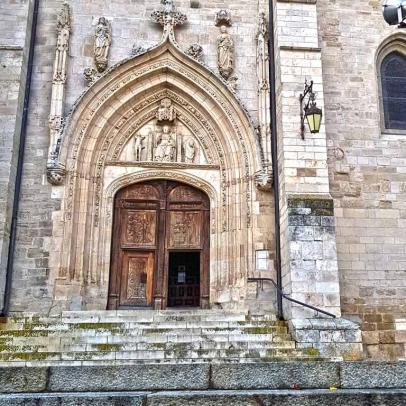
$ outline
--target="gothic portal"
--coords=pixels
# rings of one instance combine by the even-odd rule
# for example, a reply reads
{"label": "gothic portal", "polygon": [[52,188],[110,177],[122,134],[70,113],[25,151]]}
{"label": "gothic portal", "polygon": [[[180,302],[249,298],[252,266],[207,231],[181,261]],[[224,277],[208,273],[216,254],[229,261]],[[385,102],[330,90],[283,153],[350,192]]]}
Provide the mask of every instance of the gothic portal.
{"label": "gothic portal", "polygon": [[186,184],[164,180],[157,180],[131,185],[119,191],[115,199],[109,297],[108,309],[124,309],[150,307],[161,309],[168,307],[209,307],[209,197],[203,192]]}

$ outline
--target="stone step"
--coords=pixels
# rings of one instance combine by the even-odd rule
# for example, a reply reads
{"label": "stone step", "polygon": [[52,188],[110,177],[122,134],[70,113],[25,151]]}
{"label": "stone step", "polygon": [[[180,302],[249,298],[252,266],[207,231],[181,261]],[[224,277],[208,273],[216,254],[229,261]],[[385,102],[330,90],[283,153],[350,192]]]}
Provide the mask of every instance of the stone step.
{"label": "stone step", "polygon": [[145,392],[124,392],[60,393],[6,394],[0,395],[0,406],[41,405],[45,406],[60,405],[101,405],[105,406],[124,405],[142,405],[147,406],[170,405],[184,406],[188,405],[201,406],[228,405],[236,406],[257,405],[273,405],[296,406],[300,405],[315,406],[339,406],[346,405],[350,406],[361,405],[379,406],[386,405],[402,405],[406,395],[406,390],[400,389],[390,391],[383,389],[369,389],[365,390],[347,389],[333,391],[326,389],[308,389],[303,391],[287,390],[234,390],[230,391],[218,390],[192,391]]}
{"label": "stone step", "polygon": [[197,360],[206,359],[238,359],[253,358],[269,360],[275,358],[304,358],[314,359],[314,357],[307,356],[296,350],[290,348],[286,349],[253,349],[241,350],[237,349],[219,350],[211,349],[189,350],[178,349],[170,350],[159,350],[107,351],[78,351],[56,352],[38,352],[28,353],[24,352],[0,353],[0,361],[6,362],[21,361],[29,361],[33,362],[50,360],[54,361],[58,360],[65,361],[89,361],[112,360],[138,360],[142,361],[157,360],[182,360],[193,359]]}

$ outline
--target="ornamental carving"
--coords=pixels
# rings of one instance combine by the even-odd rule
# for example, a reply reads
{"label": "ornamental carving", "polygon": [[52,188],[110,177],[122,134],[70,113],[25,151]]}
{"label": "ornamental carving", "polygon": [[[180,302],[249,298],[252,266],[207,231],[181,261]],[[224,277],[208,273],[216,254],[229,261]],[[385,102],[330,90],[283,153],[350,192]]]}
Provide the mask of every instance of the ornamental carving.
{"label": "ornamental carving", "polygon": [[169,123],[173,122],[176,118],[176,112],[171,100],[172,99],[166,98],[164,98],[161,102],[159,107],[156,113],[156,117],[158,122],[169,122]]}
{"label": "ornamental carving", "polygon": [[178,163],[196,165],[206,165],[208,162],[204,151],[199,142],[187,127],[183,123],[179,122],[174,125],[166,124],[162,125],[153,120],[148,123],[134,134],[130,140],[124,147],[120,155],[119,161],[128,162],[153,162],[157,164],[163,164]]}
{"label": "ornamental carving", "polygon": [[166,29],[168,29],[168,25],[172,31],[173,27],[184,24],[187,20],[187,16],[180,12],[176,11],[174,0],[161,0],[161,6],[160,10],[156,10],[152,12],[151,17],[153,21],[162,25]]}
{"label": "ornamental carving", "polygon": [[155,243],[156,215],[155,211],[130,211],[128,217],[127,221],[126,234],[126,238],[127,242],[139,245],[154,245]]}
{"label": "ornamental carving", "polygon": [[203,60],[203,49],[201,45],[196,43],[191,45],[186,49],[185,53],[197,61],[201,63]]}
{"label": "ornamental carving", "polygon": [[215,21],[215,25],[218,27],[220,27],[223,25],[230,27],[232,24],[231,19],[231,15],[230,11],[223,9],[216,13]]}
{"label": "ornamental carving", "polygon": [[100,17],[98,23],[96,27],[94,41],[94,60],[97,71],[101,73],[105,71],[108,65],[108,59],[109,55],[110,47],[112,40],[111,25],[109,21],[104,17]]}
{"label": "ornamental carving", "polygon": [[234,41],[229,33],[226,25],[222,25],[220,28],[220,34],[217,38],[217,59],[218,69],[221,76],[226,80],[230,79],[230,78],[234,71]]}

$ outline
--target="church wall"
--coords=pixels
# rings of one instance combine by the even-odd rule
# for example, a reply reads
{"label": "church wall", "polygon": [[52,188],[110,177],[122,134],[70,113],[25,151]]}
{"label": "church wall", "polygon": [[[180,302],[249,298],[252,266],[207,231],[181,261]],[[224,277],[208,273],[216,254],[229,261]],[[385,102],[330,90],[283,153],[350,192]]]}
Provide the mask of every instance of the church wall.
{"label": "church wall", "polygon": [[0,303],[4,302],[3,297],[9,245],[12,211],[14,200],[14,190],[19,143],[28,59],[28,46],[30,38],[32,19],[28,17],[32,13],[33,1],[24,0],[18,2],[5,0],[0,3]]}
{"label": "church wall", "polygon": [[[47,181],[45,172],[49,143],[48,117],[51,98],[52,68],[55,54],[56,36],[56,19],[63,2],[58,0],[40,1],[39,17],[35,55],[31,104],[24,169],[13,283],[11,310],[15,312],[22,311],[47,311],[54,307],[54,287],[50,282],[53,271],[49,253],[55,251],[62,238],[60,229],[55,230],[54,225],[60,218],[60,208],[64,190],[60,187],[52,187]],[[71,47],[69,53],[67,91],[64,111],[68,113],[77,99],[86,88],[82,70],[92,65],[94,28],[98,18],[104,16],[111,21],[113,40],[111,47],[109,66],[130,56],[133,45],[148,47],[157,43],[161,36],[162,28],[150,21],[149,16],[153,10],[159,7],[160,1],[98,1],[88,2],[70,0],[72,16]],[[256,37],[258,12],[264,8],[258,6],[258,1],[236,1],[212,2],[208,0],[199,0],[200,8],[191,8],[191,1],[180,1],[175,2],[179,10],[187,14],[189,23],[177,29],[176,36],[182,48],[194,42],[200,43],[204,50],[204,62],[212,69],[216,69],[216,39],[220,31],[214,24],[215,12],[222,8],[231,10],[233,24],[229,31],[234,36],[236,53],[235,72],[239,79],[237,93],[255,122],[258,116],[256,65]],[[267,192],[255,191],[252,221],[256,232],[250,236],[254,249],[269,249],[273,260],[274,225],[272,195]],[[80,308],[80,303],[75,303],[72,308]],[[239,255],[245,255],[238,246]],[[265,6],[267,1],[259,1]]]}
{"label": "church wall", "polygon": [[328,140],[330,185],[335,206],[338,258],[341,286],[342,308],[344,316],[353,316],[362,322],[364,344],[369,355],[376,357],[389,357],[404,356],[406,337],[405,325],[400,321],[406,317],[406,242],[404,230],[406,223],[406,135],[382,133],[380,123],[379,90],[375,60],[377,51],[382,41],[392,33],[405,31],[387,26],[382,17],[380,1],[359,0],[355,1],[341,0],[333,1],[319,0],[317,4],[319,17],[319,36],[322,49],[325,102],[325,121]]}

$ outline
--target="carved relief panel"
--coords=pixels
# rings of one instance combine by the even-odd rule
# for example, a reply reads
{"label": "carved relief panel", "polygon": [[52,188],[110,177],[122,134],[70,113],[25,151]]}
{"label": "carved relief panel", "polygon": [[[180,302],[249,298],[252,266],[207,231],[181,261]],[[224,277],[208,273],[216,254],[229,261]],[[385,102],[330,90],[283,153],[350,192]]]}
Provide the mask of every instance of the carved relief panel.
{"label": "carved relief panel", "polygon": [[146,162],[169,163],[184,163],[194,165],[203,165],[208,163],[205,153],[199,141],[183,123],[179,122],[172,124],[168,121],[164,124],[154,120],[147,124],[133,135],[123,150],[120,156],[120,161],[131,162]]}
{"label": "carved relief panel", "polygon": [[126,225],[125,230],[125,237],[124,241],[128,244],[134,244],[144,246],[155,246],[156,220],[156,211],[139,210],[137,211],[127,211]]}
{"label": "carved relief panel", "polygon": [[121,306],[148,306],[152,304],[152,298],[154,258],[154,253],[150,252],[128,252],[124,254],[122,271],[123,273],[121,289],[120,302]]}
{"label": "carved relief panel", "polygon": [[190,248],[201,249],[201,234],[202,212],[198,211],[199,212],[184,211],[180,212],[172,211],[168,213],[169,219],[169,248],[175,249],[186,248],[192,249]]}

